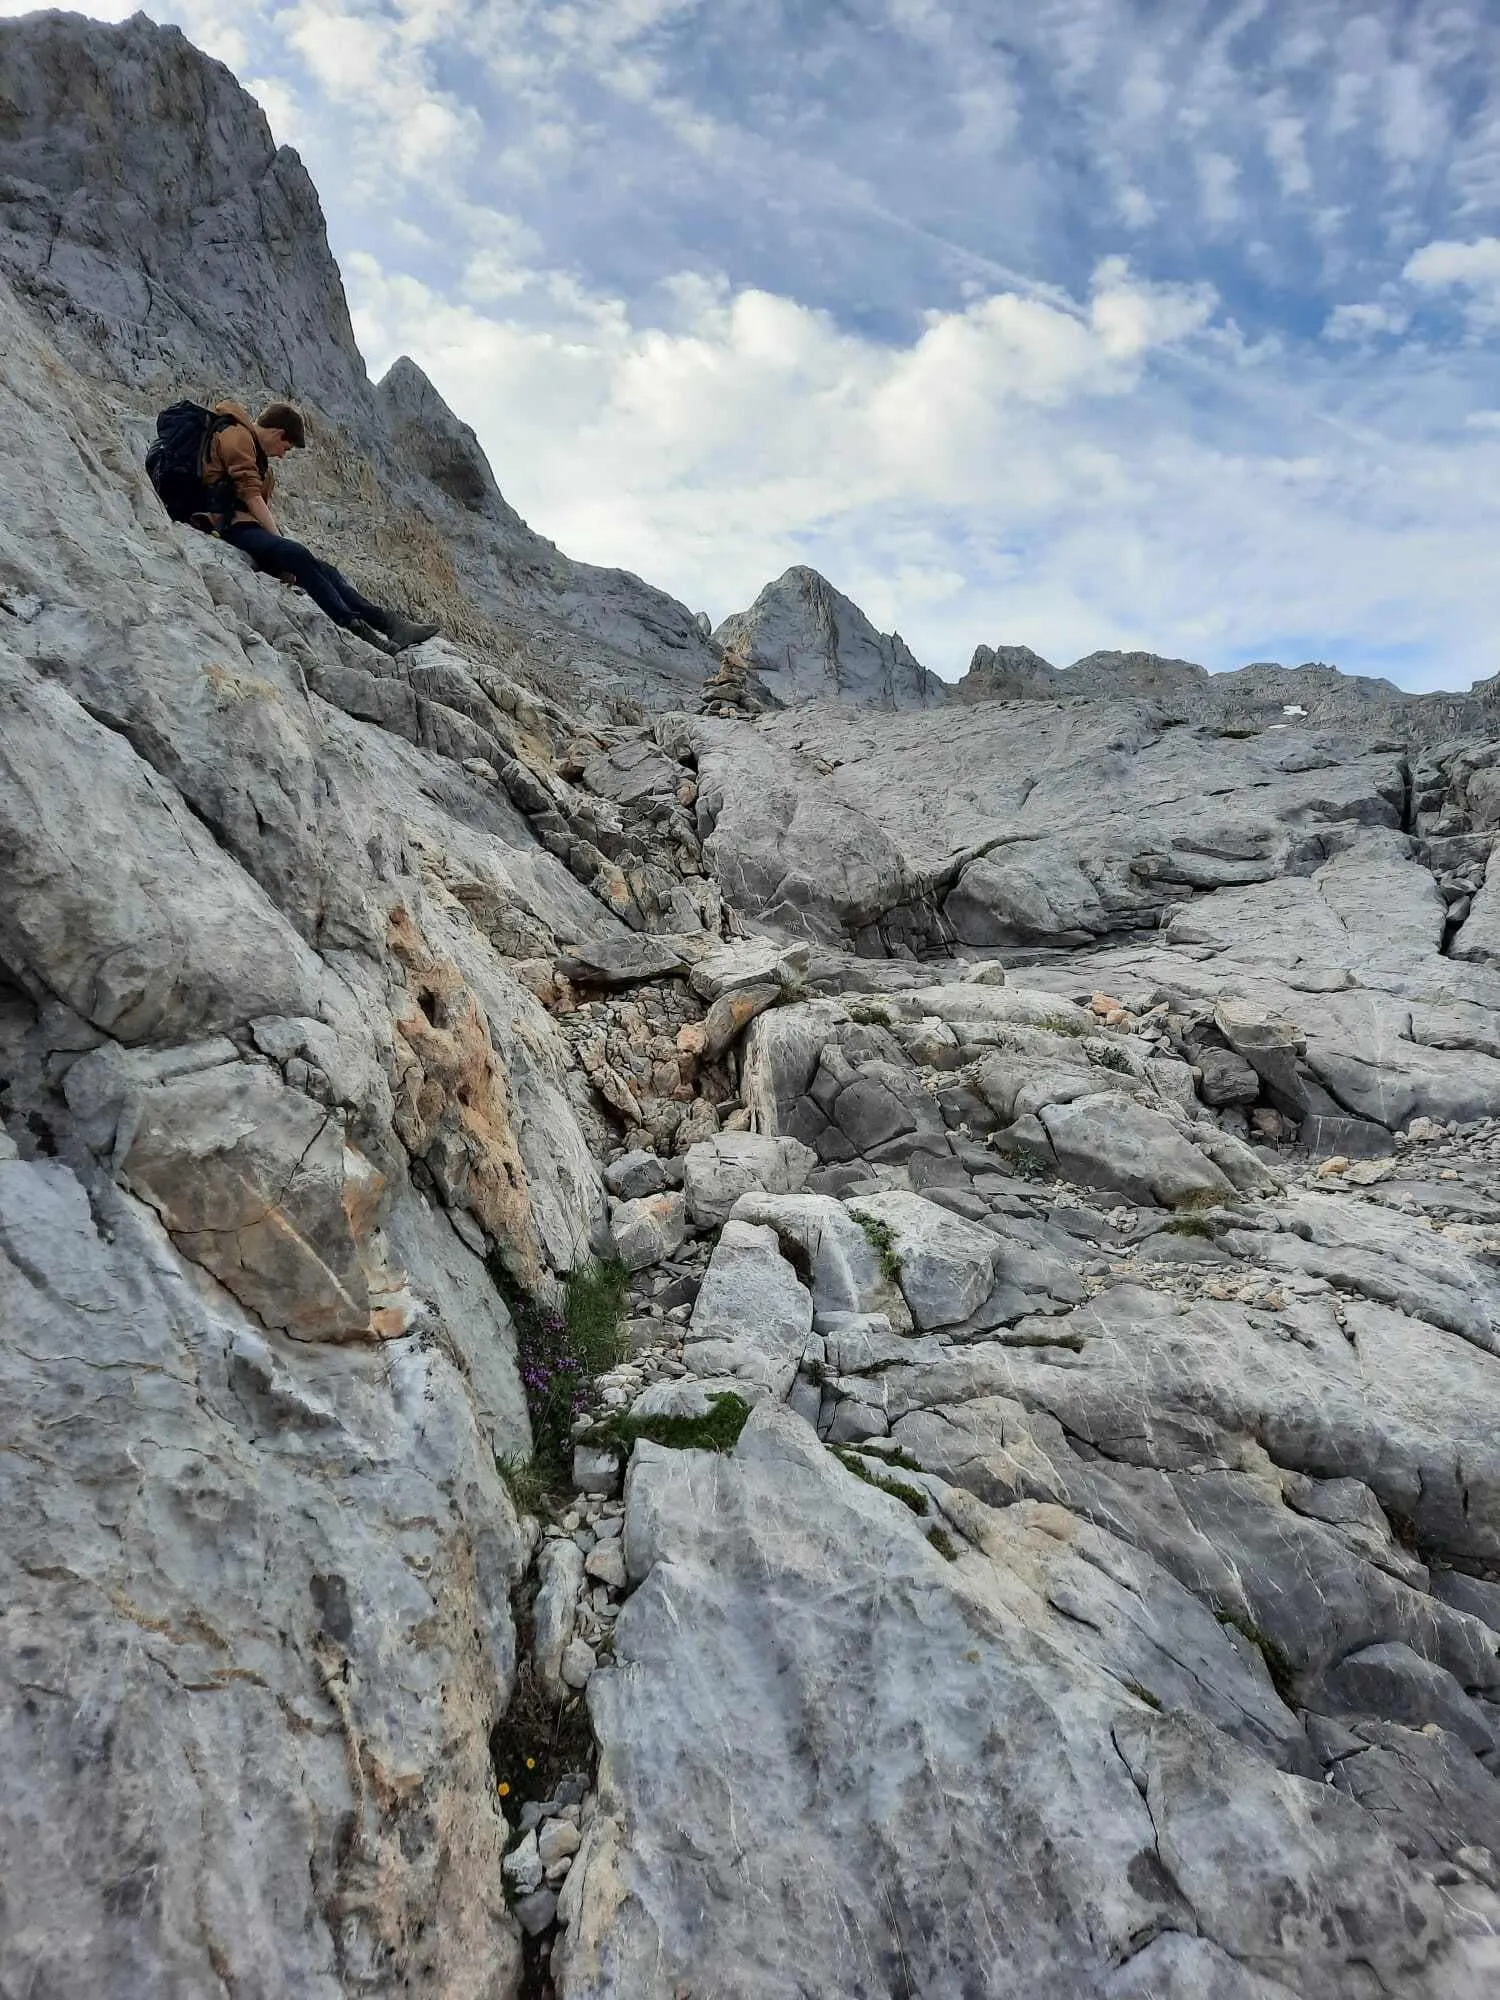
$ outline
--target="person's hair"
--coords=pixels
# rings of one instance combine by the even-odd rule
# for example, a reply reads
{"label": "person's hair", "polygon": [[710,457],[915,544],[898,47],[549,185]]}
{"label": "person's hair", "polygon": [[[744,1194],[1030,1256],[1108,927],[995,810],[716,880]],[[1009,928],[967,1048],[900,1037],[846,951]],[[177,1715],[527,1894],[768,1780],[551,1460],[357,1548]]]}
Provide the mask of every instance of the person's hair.
{"label": "person's hair", "polygon": [[300,411],[293,405],[283,402],[273,402],[264,408],[257,419],[258,428],[279,430],[290,445],[296,448],[305,448],[306,437],[304,420]]}

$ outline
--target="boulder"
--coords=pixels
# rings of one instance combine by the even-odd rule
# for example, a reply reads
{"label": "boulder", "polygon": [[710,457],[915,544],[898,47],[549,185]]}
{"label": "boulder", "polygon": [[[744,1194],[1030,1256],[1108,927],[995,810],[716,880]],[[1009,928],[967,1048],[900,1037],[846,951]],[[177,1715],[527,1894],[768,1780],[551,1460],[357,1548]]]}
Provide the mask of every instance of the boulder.
{"label": "boulder", "polygon": [[741,1196],[755,1189],[775,1194],[795,1192],[801,1188],[817,1163],[817,1155],[794,1138],[727,1132],[690,1148],[684,1160],[684,1191],[689,1215],[698,1226],[713,1227],[725,1222]]}
{"label": "boulder", "polygon": [[709,1062],[719,1061],[743,1031],[755,1018],[777,1003],[781,996],[781,989],[777,984],[766,983],[744,987],[721,995],[711,1005],[703,1025],[703,1058]]}
{"label": "boulder", "polygon": [[[953,1562],[928,1540],[927,1522],[892,1495],[849,1475],[792,1413],[764,1404],[722,1460],[638,1447],[627,1500],[626,1541],[635,1590],[616,1628],[617,1669],[596,1674],[589,1695],[600,1751],[598,1812],[564,1894],[561,1987],[577,2000],[687,1986],[839,1994],[864,1990],[871,1960],[897,1967],[904,1991],[1058,2000],[1111,1991],[1145,1936],[1226,1939],[1181,1961],[1198,1985],[1137,1985],[1137,1993],[1358,1993],[1373,1962],[1391,1991],[1438,1974],[1477,1996],[1485,1948],[1373,1817],[1333,1790],[1277,1768],[1270,1744],[1289,1757],[1301,1733],[1235,1635],[1152,1562],[1058,1508],[1022,1504],[997,1513],[968,1501]],[[787,1810],[824,1765],[835,1743],[846,1803],[837,1815]],[[816,1882],[841,1921],[808,1920],[807,1884]],[[893,1872],[903,1886],[899,1913],[880,1890]],[[994,1911],[1007,1911],[1005,1953],[995,1953]],[[724,1742],[734,1742],[734,1785],[724,1784]],[[679,1865],[684,1840],[696,1858],[690,1887]],[[1235,1986],[1238,1960],[1256,1967],[1255,1983]],[[1038,1886],[1018,1902],[1010,1892],[1018,1879]],[[988,1804],[1001,1790],[1010,1808],[997,1818]],[[1308,1913],[1289,1933],[1287,1907]]]}
{"label": "boulder", "polygon": [[658,1155],[643,1149],[635,1149],[627,1152],[604,1168],[602,1177],[608,1192],[619,1200],[631,1201],[659,1193],[669,1186],[665,1164]]}
{"label": "boulder", "polygon": [[616,1254],[628,1271],[639,1271],[659,1263],[675,1254],[685,1240],[687,1228],[687,1209],[683,1194],[675,1192],[663,1193],[615,1203],[611,1217],[611,1228]]}
{"label": "boulder", "polygon": [[563,1662],[576,1630],[577,1602],[584,1576],[583,1553],[571,1538],[561,1537],[544,1541],[538,1557],[537,1570],[540,1583],[533,1609],[533,1660],[543,1684],[556,1699],[563,1698],[566,1684],[563,1675]]}
{"label": "boulder", "polygon": [[778,1397],[786,1395],[805,1350],[813,1322],[813,1301],[782,1253],[773,1230],[734,1220],[725,1225],[712,1257],[688,1327],[683,1357],[692,1373],[758,1383]]}
{"label": "boulder", "polygon": [[1110,1190],[1139,1203],[1172,1208],[1232,1198],[1233,1182],[1163,1115],[1109,1091],[1042,1108],[1039,1116],[1062,1174],[1084,1186]]}
{"label": "boulder", "polygon": [[953,1325],[966,1319],[982,1304],[994,1285],[996,1240],[991,1232],[915,1194],[894,1191],[850,1200],[849,1211],[895,1267],[896,1280],[916,1325],[922,1332]]}
{"label": "boulder", "polygon": [[738,1201],[731,1220],[769,1227],[799,1273],[806,1272],[817,1316],[881,1313],[898,1332],[908,1332],[912,1319],[893,1270],[893,1262],[844,1202],[832,1196],[808,1193],[776,1196],[750,1192]]}

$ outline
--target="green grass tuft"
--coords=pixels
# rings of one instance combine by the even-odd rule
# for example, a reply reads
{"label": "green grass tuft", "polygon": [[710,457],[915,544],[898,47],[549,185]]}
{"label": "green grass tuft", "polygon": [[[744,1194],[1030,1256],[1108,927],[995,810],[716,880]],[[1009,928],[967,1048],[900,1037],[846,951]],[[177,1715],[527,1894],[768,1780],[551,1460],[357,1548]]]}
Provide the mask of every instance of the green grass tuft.
{"label": "green grass tuft", "polygon": [[1216,1232],[1212,1224],[1205,1216],[1189,1212],[1174,1214],[1163,1226],[1162,1233],[1213,1240]]}
{"label": "green grass tuft", "polygon": [[728,1452],[735,1447],[752,1408],[746,1400],[733,1392],[719,1392],[710,1397],[708,1411],[701,1417],[663,1415],[636,1417],[627,1412],[612,1413],[594,1423],[581,1441],[599,1449],[614,1449],[624,1459],[636,1443],[643,1439],[668,1449]]}
{"label": "green grass tuft", "polygon": [[495,1458],[496,1470],[508,1490],[518,1514],[540,1515],[553,1486],[536,1458],[527,1458],[514,1454]]}
{"label": "green grass tuft", "polygon": [[560,1303],[551,1303],[519,1290],[496,1254],[490,1261],[491,1277],[507,1303],[516,1331],[517,1361],[532,1427],[536,1473],[548,1487],[565,1480],[571,1456],[573,1422],[594,1407],[596,1379],[624,1359],[623,1321],[630,1276],[619,1262],[593,1260],[577,1268],[562,1282]]}
{"label": "green grass tuft", "polygon": [[959,1558],[959,1550],[951,1534],[943,1528],[934,1526],[927,1529],[927,1540],[939,1555],[949,1562],[956,1562]]}
{"label": "green grass tuft", "polygon": [[841,1465],[864,1483],[894,1497],[916,1515],[925,1514],[929,1508],[929,1499],[925,1492],[905,1482],[886,1478],[876,1473],[850,1449],[843,1447],[833,1447],[833,1454]]}
{"label": "green grass tuft", "polygon": [[881,1219],[856,1213],[856,1219],[865,1236],[877,1253],[882,1273],[891,1283],[899,1285],[902,1267],[893,1231],[888,1223]]}
{"label": "green grass tuft", "polygon": [[1163,1703],[1153,1692],[1137,1681],[1127,1679],[1123,1684],[1125,1689],[1150,1708],[1158,1713],[1163,1712]]}
{"label": "green grass tuft", "polygon": [[862,1449],[889,1467],[921,1473],[925,1470],[920,1461],[899,1445],[888,1445],[884,1439],[870,1440]]}
{"label": "green grass tuft", "polygon": [[1290,1658],[1278,1644],[1257,1628],[1233,1613],[1215,1609],[1215,1616],[1220,1624],[1236,1631],[1260,1653],[1276,1691],[1283,1703],[1290,1708],[1297,1707],[1299,1675]]}

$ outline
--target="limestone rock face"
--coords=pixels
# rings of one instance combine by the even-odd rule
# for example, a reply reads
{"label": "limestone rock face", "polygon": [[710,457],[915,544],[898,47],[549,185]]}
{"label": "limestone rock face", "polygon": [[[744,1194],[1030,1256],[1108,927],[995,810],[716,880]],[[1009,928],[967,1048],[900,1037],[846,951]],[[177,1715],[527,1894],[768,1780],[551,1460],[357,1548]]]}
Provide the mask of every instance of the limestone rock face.
{"label": "limestone rock face", "polygon": [[150,388],[165,380],[269,385],[268,357],[295,356],[295,380],[281,384],[339,421],[367,424],[373,409],[336,266],[327,253],[320,201],[295,151],[275,145],[263,113],[223,65],[202,55],[178,30],[157,27],[140,16],[112,29],[61,14],[42,14],[3,26],[3,74],[7,113],[0,141],[0,273],[47,313],[69,358],[91,369],[102,357],[112,378]]}
{"label": "limestone rock face", "polygon": [[858,607],[813,570],[798,565],[765,587],[749,609],[729,617],[713,634],[718,646],[746,661],[777,700],[789,704],[824,699],[888,709],[941,707],[949,695],[944,683],[921,667],[899,636],[879,634]]}
{"label": "limestone rock face", "polygon": [[[626,1554],[639,1585],[620,1622],[620,1668],[592,1679],[589,1700],[603,1744],[600,1807],[569,1885],[563,1991],[573,2000],[729,1982],[746,1992],[926,1993],[963,1989],[1010,2000],[1123,1993],[1359,1995],[1373,1962],[1390,1991],[1480,1994],[1486,1974],[1483,1941],[1453,1934],[1441,1897],[1419,1880],[1393,1837],[1371,1839],[1358,1806],[1302,1774],[1293,1734],[1261,1667],[1207,1613],[1187,1624],[1185,1595],[1164,1570],[1044,1505],[965,1509],[984,1547],[949,1563],[897,1499],[847,1478],[796,1416],[760,1405],[729,1459],[638,1449],[627,1496]],[[1133,1624],[1135,1673],[1109,1667],[1098,1635],[1123,1616]],[[716,1718],[755,1716],[728,1757]],[[1116,1969],[1147,1949],[1156,1969],[1121,1985]],[[1142,1697],[1165,1673],[1182,1676],[1169,1700]],[[836,1770],[839,1801],[822,1800],[816,1769]],[[693,1926],[683,1923],[689,1873],[696,1884]],[[1099,1607],[1086,1621],[1073,1613],[1083,1590]],[[669,1649],[671,1680],[655,1669]]]}
{"label": "limestone rock face", "polygon": [[[193,1996],[219,1985],[334,1996],[403,1982],[451,1996],[510,1991],[520,1952],[504,1903],[488,1736],[509,1702],[516,1653],[510,1598],[528,1549],[495,1462],[530,1448],[510,1320],[483,1262],[494,1254],[530,1283],[582,1259],[604,1215],[597,1170],[567,1094],[567,1047],[511,968],[517,948],[626,932],[619,918],[545,847],[503,787],[524,692],[476,659],[434,647],[383,710],[370,654],[228,550],[166,522],[122,448],[119,406],[61,357],[6,283],[0,281],[0,420],[17,459],[0,540],[0,1366],[4,1379],[0,1732],[6,1747],[0,1985]],[[25,45],[65,32],[48,21],[22,24]]]}
{"label": "limestone rock face", "polygon": [[[759,626],[795,712],[697,705],[704,632],[647,584],[574,566],[508,508],[471,433],[410,362],[369,388],[309,189],[235,83],[169,30],[51,15],[0,32],[0,1351],[0,1992],[192,2000],[217,1992],[337,2000],[676,2000],[680,1994],[938,2000],[1492,2000],[1500,1968],[1500,959],[1495,912],[1500,760],[1494,693],[1414,698],[1316,666],[1219,677],[1156,656],[1097,656],[1061,673],[1015,648],[982,661],[992,696],[928,712],[929,679],[808,572],[767,593]],[[218,365],[309,398],[317,448],[288,475],[288,514],[402,602],[444,591],[445,635],[395,659],[372,651],[221,544],[167,524],[138,471],[143,419],[166,382]],[[216,350],[204,291],[266,309]]]}

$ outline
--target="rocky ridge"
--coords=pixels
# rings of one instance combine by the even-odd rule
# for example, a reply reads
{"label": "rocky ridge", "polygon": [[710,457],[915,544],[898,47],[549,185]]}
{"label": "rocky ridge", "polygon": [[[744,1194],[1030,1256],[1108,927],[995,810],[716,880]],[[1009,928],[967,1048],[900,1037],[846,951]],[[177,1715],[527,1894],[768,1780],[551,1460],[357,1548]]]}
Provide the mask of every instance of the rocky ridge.
{"label": "rocky ridge", "polygon": [[[1180,711],[1170,689],[920,711],[628,715],[482,619],[393,662],[340,633],[230,550],[164,521],[137,467],[143,378],[107,322],[0,278],[0,424],[12,446],[0,546],[0,1574],[0,1988],[113,1995],[770,1996],[985,1994],[1011,2000],[1485,2000],[1500,1979],[1500,1266],[1500,994],[1490,869],[1500,750],[1483,695],[1446,706],[1341,689],[1229,719]],[[172,31],[48,18],[0,27],[1,71],[34,188],[69,184],[38,134],[66,66],[96,77],[92,115],[127,163],[140,147],[110,74],[175,77],[184,146],[260,142],[244,100]],[[528,1328],[601,1253],[630,1273],[620,1349],[573,1422],[572,1495],[540,1494],[523,1473],[538,1409]],[[505,528],[473,440],[402,370],[381,419],[456,509]],[[53,259],[82,301],[137,264],[139,217],[90,209],[91,259]],[[269,221],[248,245],[293,327],[307,271]],[[330,440],[352,367],[337,338],[298,379],[328,384]],[[168,201],[151,267],[176,269],[195,239]],[[449,517],[422,500],[435,561]]]}

